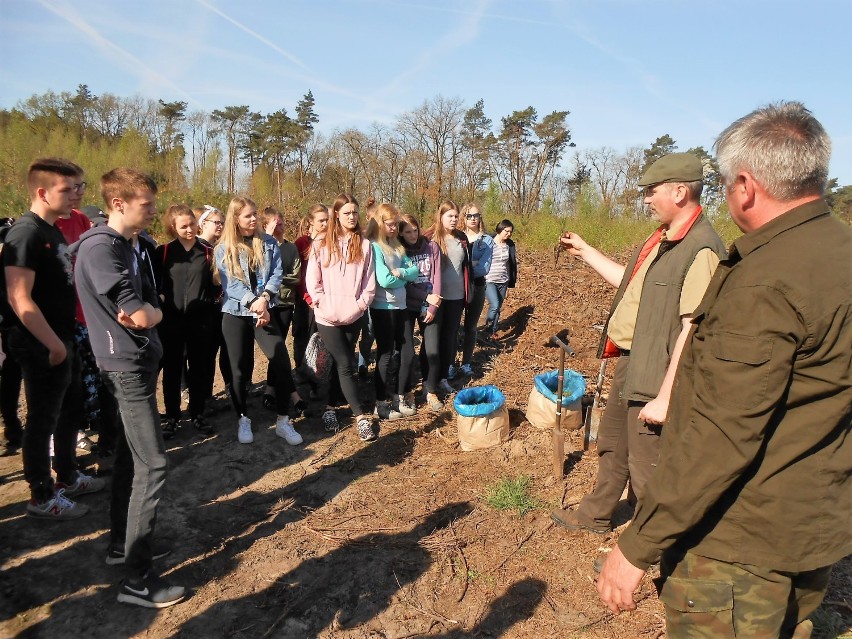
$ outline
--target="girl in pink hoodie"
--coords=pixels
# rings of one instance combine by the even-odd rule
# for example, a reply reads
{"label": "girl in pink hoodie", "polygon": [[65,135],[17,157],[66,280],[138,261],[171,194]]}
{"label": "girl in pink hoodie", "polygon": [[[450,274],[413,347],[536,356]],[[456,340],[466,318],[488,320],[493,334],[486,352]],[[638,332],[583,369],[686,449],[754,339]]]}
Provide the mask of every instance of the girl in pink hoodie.
{"label": "girl in pink hoodie", "polygon": [[352,195],[340,194],[335,200],[325,236],[314,241],[310,254],[305,279],[307,293],[310,297],[318,330],[325,345],[335,361],[343,393],[356,418],[358,434],[362,441],[375,440],[377,435],[371,416],[366,413],[358,394],[354,361],[355,346],[360,328],[359,321],[374,299],[376,285],[373,256],[370,242],[362,237],[357,200]]}

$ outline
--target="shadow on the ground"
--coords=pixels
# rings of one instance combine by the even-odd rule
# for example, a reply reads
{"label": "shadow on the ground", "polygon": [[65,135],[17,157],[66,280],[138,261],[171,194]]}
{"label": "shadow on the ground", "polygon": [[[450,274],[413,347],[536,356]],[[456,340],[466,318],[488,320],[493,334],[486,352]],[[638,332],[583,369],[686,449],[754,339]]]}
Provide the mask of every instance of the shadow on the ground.
{"label": "shadow on the ground", "polygon": [[[389,605],[392,596],[402,587],[420,577],[431,565],[431,555],[420,542],[429,535],[450,525],[453,521],[470,513],[473,507],[466,503],[453,503],[445,506],[429,514],[409,532],[397,534],[370,534],[348,541],[326,555],[305,560],[294,569],[275,578],[273,585],[245,597],[217,603],[183,625],[180,632],[189,636],[255,637],[276,636],[310,637],[333,622],[339,627],[355,627],[372,619]],[[214,623],[218,625],[221,635],[210,635]]]}

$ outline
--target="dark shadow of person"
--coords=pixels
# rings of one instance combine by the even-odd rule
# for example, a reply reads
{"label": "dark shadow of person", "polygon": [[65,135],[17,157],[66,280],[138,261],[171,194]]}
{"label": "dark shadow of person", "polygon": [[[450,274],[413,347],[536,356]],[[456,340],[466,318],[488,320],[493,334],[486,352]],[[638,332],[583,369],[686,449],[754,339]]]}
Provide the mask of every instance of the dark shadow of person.
{"label": "dark shadow of person", "polygon": [[184,624],[180,631],[180,636],[230,637],[241,636],[240,629],[244,632],[242,636],[313,637],[334,621],[339,628],[351,628],[366,623],[388,607],[394,594],[405,585],[414,582],[427,571],[432,561],[431,555],[421,542],[426,537],[473,511],[472,505],[465,502],[448,504],[429,514],[409,532],[394,534],[370,534],[350,540],[324,556],[308,559],[293,570],[276,578],[274,585],[242,598],[218,603]]}
{"label": "dark shadow of person", "polygon": [[504,594],[494,600],[489,607],[488,613],[472,628],[467,629],[457,628],[449,630],[445,633],[434,635],[429,634],[430,639],[459,639],[467,637],[501,637],[514,625],[533,616],[547,589],[547,584],[539,579],[529,577],[512,584]]}
{"label": "dark shadow of person", "polygon": [[[376,472],[382,468],[396,466],[412,454],[416,435],[410,430],[400,430],[381,437],[374,443],[358,451],[292,483],[269,492],[248,491],[236,499],[199,506],[186,516],[186,522],[193,534],[185,535],[181,554],[186,553],[189,557],[206,553],[204,561],[191,563],[170,574],[171,581],[189,586],[200,585],[219,574],[225,574],[236,568],[238,555],[248,549],[258,540],[277,533],[287,525],[299,521],[312,512],[323,507],[354,481]],[[214,552],[208,552],[212,548],[219,548]]]}
{"label": "dark shadow of person", "polygon": [[525,331],[534,312],[534,307],[531,305],[525,305],[518,308],[509,316],[499,321],[498,327],[505,327],[505,331],[500,340],[505,346],[514,346],[517,342],[519,338]]}

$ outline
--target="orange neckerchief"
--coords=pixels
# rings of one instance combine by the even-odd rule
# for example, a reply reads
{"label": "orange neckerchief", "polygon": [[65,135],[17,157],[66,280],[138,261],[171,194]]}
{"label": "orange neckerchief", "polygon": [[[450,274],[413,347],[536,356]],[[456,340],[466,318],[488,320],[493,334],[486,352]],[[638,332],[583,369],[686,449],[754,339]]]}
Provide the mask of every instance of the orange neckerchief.
{"label": "orange neckerchief", "polygon": [[[660,241],[662,236],[666,230],[661,224],[646,241],[641,250],[628,282],[629,283],[633,278],[649,254]],[[667,238],[667,241],[680,241],[687,234],[698,218],[702,211],[702,207],[699,205],[696,210],[690,217],[681,227],[673,237]],[[605,359],[620,356],[620,350],[614,342],[607,338],[604,350],[602,357]]]}

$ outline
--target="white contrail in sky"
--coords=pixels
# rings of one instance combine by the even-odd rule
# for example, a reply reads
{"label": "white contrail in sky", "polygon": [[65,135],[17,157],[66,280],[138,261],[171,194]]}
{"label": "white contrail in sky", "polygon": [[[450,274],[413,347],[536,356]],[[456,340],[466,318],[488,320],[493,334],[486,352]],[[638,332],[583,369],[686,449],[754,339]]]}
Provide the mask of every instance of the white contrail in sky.
{"label": "white contrail in sky", "polygon": [[311,70],[298,58],[240,22],[226,14],[218,8],[205,0],[197,0],[197,2],[207,9],[216,14],[259,41],[277,52],[307,72]]}
{"label": "white contrail in sky", "polygon": [[[63,19],[88,37],[99,47],[106,50],[122,68],[135,75],[141,75],[161,86],[165,85],[169,87],[192,103],[202,108],[207,107],[176,84],[169,78],[153,70],[137,57],[128,51],[99,33],[95,27],[85,20],[66,3],[49,2],[45,0],[36,0],[41,6]],[[113,56],[118,53],[118,60]]]}

